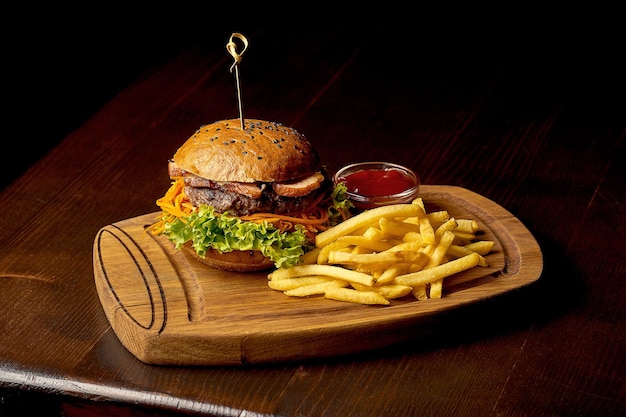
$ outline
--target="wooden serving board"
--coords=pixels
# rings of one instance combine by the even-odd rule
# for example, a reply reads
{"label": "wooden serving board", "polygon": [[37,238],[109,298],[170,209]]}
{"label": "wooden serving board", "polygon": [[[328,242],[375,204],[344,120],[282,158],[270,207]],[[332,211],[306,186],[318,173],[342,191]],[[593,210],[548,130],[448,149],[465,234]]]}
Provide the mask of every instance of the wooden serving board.
{"label": "wooden serving board", "polygon": [[112,328],[123,345],[141,361],[151,364],[192,365],[235,365],[331,356],[378,348],[412,338],[418,329],[420,317],[441,312],[525,286],[537,280],[543,269],[542,253],[534,237],[516,217],[493,201],[463,188],[452,186],[422,185],[420,194],[428,211],[446,210],[455,218],[472,218],[478,221],[483,239],[496,241],[492,253],[487,256],[489,267],[478,267],[444,279],[443,298],[418,301],[412,295],[392,302],[390,306],[372,306],[329,300],[319,296],[304,298],[289,297],[268,287],[266,273],[236,273],[221,271],[205,266],[182,251],[177,251],[166,238],[145,232],[145,227],[155,221],[159,214],[155,212],[105,226],[96,235],[93,252],[95,282],[100,301]]}

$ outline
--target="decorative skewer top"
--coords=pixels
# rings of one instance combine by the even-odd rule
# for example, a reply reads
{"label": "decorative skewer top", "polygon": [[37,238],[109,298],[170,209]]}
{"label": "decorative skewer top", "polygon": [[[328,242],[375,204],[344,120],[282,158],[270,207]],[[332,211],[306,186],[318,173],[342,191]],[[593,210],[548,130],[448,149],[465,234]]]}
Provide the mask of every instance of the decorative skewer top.
{"label": "decorative skewer top", "polygon": [[[247,38],[243,35],[235,32],[236,33],[232,33],[227,44],[226,43],[226,48],[230,55],[233,57],[234,61],[230,68],[231,74],[234,68],[236,80],[238,103],[241,127],[242,130],[244,130],[244,120],[241,96],[241,92],[239,72],[239,64],[241,63],[242,57],[248,46],[248,42]],[[240,40],[243,45],[243,49],[239,52],[237,50],[237,44],[234,39]]]}

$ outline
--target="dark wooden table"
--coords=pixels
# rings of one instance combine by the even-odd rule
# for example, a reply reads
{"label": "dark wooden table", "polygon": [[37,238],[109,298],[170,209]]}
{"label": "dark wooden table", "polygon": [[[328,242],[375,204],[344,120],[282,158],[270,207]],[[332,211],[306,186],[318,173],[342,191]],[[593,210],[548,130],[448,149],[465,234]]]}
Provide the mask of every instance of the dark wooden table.
{"label": "dark wooden table", "polygon": [[[435,416],[618,416],[626,411],[625,169],[626,106],[622,60],[623,42],[604,26],[596,32],[572,24],[579,32],[537,31],[535,27],[439,26],[439,32],[395,25],[320,23],[313,27],[296,23],[278,28],[267,19],[249,31],[238,27],[251,41],[241,66],[243,110],[250,117],[283,122],[308,135],[331,172],[352,161],[388,160],[414,168],[424,184],[459,185],[487,197],[516,215],[539,241],[544,257],[543,276],[531,286],[436,316],[412,330],[411,341],[378,350],[332,358],[240,367],[172,367],[143,365],[120,344],[105,317],[95,289],[92,260],[93,240],[100,227],[157,210],[154,202],[168,188],[167,159],[203,123],[238,116],[234,76],[228,71],[232,60],[224,48],[231,31],[215,31],[194,45],[185,43],[129,84],[2,190],[0,201],[0,380],[2,416],[21,415],[34,410],[42,415],[168,415],[191,413],[210,415],[351,416],[412,415]],[[19,136],[26,142],[39,129],[35,119]],[[19,139],[18,149],[31,147]]]}

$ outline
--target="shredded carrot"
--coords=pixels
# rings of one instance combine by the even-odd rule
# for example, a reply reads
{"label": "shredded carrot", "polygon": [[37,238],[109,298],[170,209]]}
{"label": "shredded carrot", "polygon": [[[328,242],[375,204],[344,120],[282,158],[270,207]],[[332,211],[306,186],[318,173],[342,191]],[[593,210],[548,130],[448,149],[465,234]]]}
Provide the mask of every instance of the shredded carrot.
{"label": "shredded carrot", "polygon": [[[174,221],[177,217],[183,219],[193,211],[193,206],[187,198],[184,192],[184,182],[182,176],[174,180],[164,196],[157,200],[156,203],[163,211],[163,215],[160,220],[159,220],[146,229],[155,235],[161,234],[165,229],[165,223]],[[166,219],[165,215],[168,215]]]}
{"label": "shredded carrot", "polygon": [[249,221],[261,221],[266,220],[270,222],[283,221],[306,225],[323,225],[328,219],[327,214],[322,210],[314,210],[314,212],[308,213],[303,213],[288,215],[280,215],[269,213],[256,213],[246,216],[240,217],[244,220]]}
{"label": "shredded carrot", "polygon": [[304,226],[310,238],[329,227],[329,221],[327,211],[318,205],[321,201],[323,196],[319,196],[315,202],[312,209],[304,211],[282,215],[271,213],[256,213],[246,216],[241,216],[242,220],[257,222],[267,221],[280,230],[286,231],[293,230],[297,224]]}

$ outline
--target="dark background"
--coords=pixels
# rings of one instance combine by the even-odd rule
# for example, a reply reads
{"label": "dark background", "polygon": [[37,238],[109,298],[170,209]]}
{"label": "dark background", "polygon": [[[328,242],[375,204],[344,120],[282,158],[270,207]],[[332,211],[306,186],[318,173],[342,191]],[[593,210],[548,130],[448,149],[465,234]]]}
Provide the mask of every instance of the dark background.
{"label": "dark background", "polygon": [[[372,25],[383,25],[389,34],[390,55],[380,57],[403,72],[416,65],[433,65],[466,83],[475,78],[489,76],[490,62],[506,60],[528,94],[559,94],[598,113],[598,106],[614,120],[624,110],[624,74],[623,53],[626,49],[616,11],[597,8],[551,10],[517,9],[512,6],[507,10],[450,9],[432,10],[409,8],[391,3],[372,9],[338,11],[330,4],[302,5],[294,10],[267,6],[246,7],[236,4],[198,6],[179,2],[162,8],[131,9],[111,4],[91,4],[88,10],[47,6],[9,13],[3,33],[5,127],[2,147],[5,159],[0,176],[0,189],[7,186],[132,82],[186,47],[225,45],[232,31],[252,35],[257,28],[270,26],[275,30],[278,49],[280,36],[311,36],[331,25],[345,26],[365,36]],[[568,96],[572,85],[576,85],[576,96]]]}
{"label": "dark background", "polygon": [[20,23],[8,36],[4,36],[4,81],[5,93],[6,125],[9,133],[4,135],[3,148],[8,158],[2,166],[0,185],[2,189],[43,156],[60,141],[83,123],[130,83],[177,51],[184,43],[184,37],[177,33],[182,22],[173,16],[173,23],[168,27],[161,21],[139,20],[102,14],[96,9],[89,13],[76,13],[73,17],[57,10],[41,11],[32,16],[24,12],[18,18]]}

